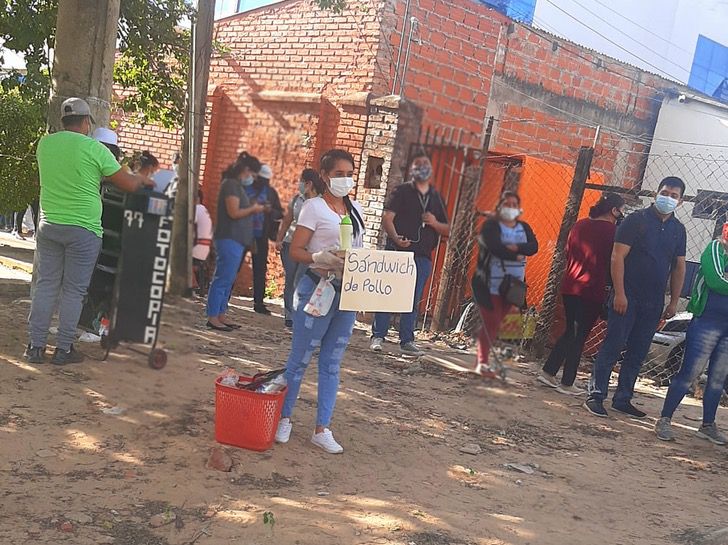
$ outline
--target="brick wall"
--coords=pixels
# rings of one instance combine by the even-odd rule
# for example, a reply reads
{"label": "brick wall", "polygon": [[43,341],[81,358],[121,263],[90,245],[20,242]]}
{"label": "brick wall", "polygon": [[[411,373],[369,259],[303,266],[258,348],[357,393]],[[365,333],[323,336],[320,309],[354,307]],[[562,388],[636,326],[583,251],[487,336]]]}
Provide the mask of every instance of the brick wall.
{"label": "brick wall", "polygon": [[[229,52],[213,59],[209,83],[216,88],[212,117],[217,126],[210,127],[208,149],[202,181],[208,203],[216,201],[221,171],[244,149],[272,167],[274,174],[272,182],[285,206],[293,196],[301,170],[318,164],[319,157],[332,146],[349,150],[358,162],[361,158],[367,119],[366,105],[360,99],[372,89],[379,36],[375,0],[360,1],[343,15],[317,9],[310,1],[297,0],[255,10],[216,22],[215,39],[229,47]],[[272,251],[269,263],[269,277],[281,284],[282,272],[278,256]],[[246,264],[236,286],[243,293],[249,292],[250,272]]]}
{"label": "brick wall", "polygon": [[[399,82],[401,82],[407,48],[411,17],[416,17],[419,25],[409,49],[409,58],[403,91],[404,96],[423,108],[425,126],[433,124],[459,128],[479,135],[482,129],[493,71],[493,63],[500,30],[506,18],[476,2],[457,0],[411,0],[409,12],[405,18],[405,2],[401,0],[388,0],[383,8],[382,23],[382,45],[379,51],[379,63],[382,68],[377,74],[377,90],[381,93],[389,93],[395,72],[398,53],[404,30],[404,45],[401,56]],[[398,82],[396,92],[401,88]]]}
{"label": "brick wall", "polygon": [[151,124],[142,125],[128,120],[120,115],[114,119],[119,123],[117,130],[120,146],[128,156],[133,152],[148,150],[159,160],[162,168],[167,169],[171,168],[174,154],[181,149],[182,130],[170,130]]}
{"label": "brick wall", "polygon": [[[399,46],[405,39],[398,78],[401,83],[412,16],[419,20],[411,45],[403,92],[406,98],[422,108],[422,126],[463,130],[463,143],[478,145],[486,116],[496,117],[491,149],[507,154],[530,154],[546,160],[573,165],[579,146],[592,144],[597,124],[603,129],[593,167],[603,172],[607,183],[630,185],[641,177],[643,166],[638,153],[646,148],[633,137],[652,134],[663,88],[672,85],[661,78],[547,34],[519,24],[473,0],[410,0],[410,11],[405,15],[405,0],[366,0],[352,3],[343,15],[320,11],[307,0],[292,0],[217,21],[215,39],[226,45],[230,52],[214,57],[210,74],[209,124],[205,134],[202,181],[208,204],[215,203],[221,171],[245,149],[273,167],[273,184],[286,204],[292,195],[301,169],[315,165],[323,152],[336,145],[352,152],[357,162],[358,192],[376,232],[382,207],[391,175],[401,169],[409,145],[397,145],[398,112],[371,102],[391,92]],[[178,137],[150,127],[124,126],[120,134],[141,149],[157,150],[163,163],[178,146]],[[363,188],[367,157],[378,154],[386,157],[380,188]],[[281,275],[278,260],[271,251],[270,267],[276,277]],[[237,288],[246,291],[250,280],[247,266]],[[377,143],[377,133],[388,136]],[[394,161],[389,154],[403,155]]]}
{"label": "brick wall", "polygon": [[378,60],[382,69],[376,72],[375,91],[389,92],[394,75],[398,49],[404,35],[404,45],[398,80],[402,78],[410,28],[409,18],[415,16],[419,23],[410,46],[410,58],[405,77],[404,95],[424,108],[424,127],[435,125],[465,130],[465,141],[473,146],[482,132],[484,117],[493,115],[497,120],[490,148],[505,153],[524,153],[559,162],[574,163],[579,146],[592,144],[597,124],[601,126],[600,148],[595,155],[594,167],[607,174],[606,183],[631,184],[642,176],[642,164],[638,151],[644,151],[645,145],[631,141],[652,134],[664,88],[675,85],[657,76],[538,30],[517,23],[473,0],[412,0],[405,18],[405,0],[388,0],[383,8],[382,39]]}

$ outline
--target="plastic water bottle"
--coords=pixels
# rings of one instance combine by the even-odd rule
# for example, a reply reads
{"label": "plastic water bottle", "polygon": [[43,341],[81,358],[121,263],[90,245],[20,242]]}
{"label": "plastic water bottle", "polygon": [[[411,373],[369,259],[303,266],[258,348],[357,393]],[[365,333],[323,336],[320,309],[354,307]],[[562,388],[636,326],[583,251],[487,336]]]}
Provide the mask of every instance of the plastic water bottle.
{"label": "plastic water bottle", "polygon": [[349,215],[345,215],[341,220],[340,225],[340,250],[348,250],[352,248],[353,230],[353,225],[351,219]]}

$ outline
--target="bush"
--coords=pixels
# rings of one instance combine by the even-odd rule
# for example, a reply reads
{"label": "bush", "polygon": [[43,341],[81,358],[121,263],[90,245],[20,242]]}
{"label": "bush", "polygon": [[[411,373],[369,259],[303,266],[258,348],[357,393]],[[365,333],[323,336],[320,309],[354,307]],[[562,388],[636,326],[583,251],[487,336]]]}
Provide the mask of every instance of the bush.
{"label": "bush", "polygon": [[43,107],[24,98],[15,90],[0,92],[0,212],[7,212],[23,210],[39,195],[38,169],[35,154],[37,142],[45,130],[45,120]]}

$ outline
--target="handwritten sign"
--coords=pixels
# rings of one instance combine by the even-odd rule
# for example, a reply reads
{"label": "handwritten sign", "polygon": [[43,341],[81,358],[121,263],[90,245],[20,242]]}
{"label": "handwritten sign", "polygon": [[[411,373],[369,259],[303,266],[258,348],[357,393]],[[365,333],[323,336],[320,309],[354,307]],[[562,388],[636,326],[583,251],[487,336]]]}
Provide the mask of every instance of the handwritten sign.
{"label": "handwritten sign", "polygon": [[413,252],[404,252],[361,249],[352,249],[346,253],[341,298],[339,308],[343,310],[406,313],[413,310],[416,278],[416,267]]}

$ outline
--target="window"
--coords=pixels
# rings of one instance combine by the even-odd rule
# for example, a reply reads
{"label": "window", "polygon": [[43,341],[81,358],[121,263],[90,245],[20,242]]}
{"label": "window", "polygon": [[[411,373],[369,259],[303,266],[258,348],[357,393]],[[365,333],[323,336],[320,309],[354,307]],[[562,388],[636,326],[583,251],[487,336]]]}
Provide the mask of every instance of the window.
{"label": "window", "polygon": [[238,13],[273,4],[282,1],[280,0],[217,0],[216,4],[215,13],[216,19],[227,17]]}
{"label": "window", "polygon": [[702,35],[699,35],[689,79],[688,85],[693,88],[712,96],[724,80],[728,75],[728,47],[725,46]]}

